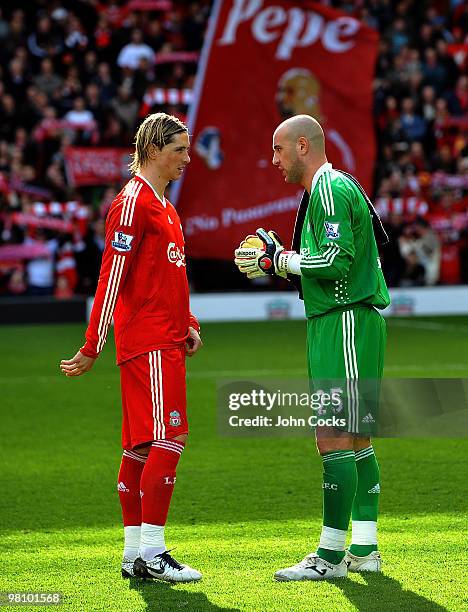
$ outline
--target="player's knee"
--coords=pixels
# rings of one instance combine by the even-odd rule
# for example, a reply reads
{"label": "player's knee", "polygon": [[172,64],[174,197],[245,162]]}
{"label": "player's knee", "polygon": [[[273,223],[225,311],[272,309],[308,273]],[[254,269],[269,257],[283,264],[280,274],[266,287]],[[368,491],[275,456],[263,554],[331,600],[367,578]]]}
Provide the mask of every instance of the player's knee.
{"label": "player's knee", "polygon": [[134,452],[140,455],[147,457],[150,451],[151,447],[151,443],[148,443],[147,445],[135,447]]}
{"label": "player's knee", "polygon": [[353,449],[353,437],[346,432],[342,432],[333,427],[316,427],[316,443],[318,452],[322,455],[329,452]]}
{"label": "player's knee", "polygon": [[355,437],[353,442],[354,444],[353,450],[356,451],[362,450],[371,446],[371,438],[369,437]]}
{"label": "player's knee", "polygon": [[170,439],[173,440],[180,442],[185,445],[188,437],[188,434],[181,434],[173,438]]}
{"label": "player's knee", "polygon": [[317,440],[317,449],[320,455],[323,455],[329,452],[337,451],[338,450],[342,450],[331,440]]}
{"label": "player's knee", "polygon": [[323,438],[317,438],[317,449],[320,455],[331,452],[344,450],[348,450],[353,449],[353,445],[352,440],[348,440],[344,438],[338,437],[340,438],[325,437]]}

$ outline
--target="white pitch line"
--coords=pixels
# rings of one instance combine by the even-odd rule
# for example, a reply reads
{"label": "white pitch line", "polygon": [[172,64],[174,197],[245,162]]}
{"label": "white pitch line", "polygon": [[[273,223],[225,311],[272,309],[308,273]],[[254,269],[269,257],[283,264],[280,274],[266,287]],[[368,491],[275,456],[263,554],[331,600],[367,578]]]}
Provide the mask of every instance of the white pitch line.
{"label": "white pitch line", "polygon": [[307,373],[306,369],[294,369],[280,370],[266,369],[260,370],[208,370],[204,371],[190,372],[187,374],[188,378],[199,378],[228,377],[253,376],[251,377],[260,376],[296,375],[301,375],[306,377]]}
{"label": "white pitch line", "polygon": [[[276,376],[299,375],[307,378],[307,371],[304,369],[291,369],[289,370],[211,370],[196,372],[190,372],[187,374],[188,378],[198,378],[233,377],[238,378],[242,376]],[[465,371],[468,373],[468,361],[467,363],[443,364],[407,364],[400,366],[395,365],[385,367],[385,372],[396,372],[400,371],[407,372],[418,372],[456,370]]]}
{"label": "white pitch line", "polygon": [[[307,373],[306,369],[296,368],[298,369],[263,369],[241,370],[211,370],[188,372],[186,377],[197,379],[214,378],[218,377],[223,378],[255,377],[256,376],[276,376],[280,377],[298,375],[307,378]],[[403,372],[419,372],[455,370],[464,371],[468,372],[468,362],[466,363],[443,363],[421,364],[390,365],[385,367],[385,373],[402,371]],[[20,377],[0,377],[0,384],[15,383],[13,384],[37,382],[38,383],[48,383],[52,381],[62,381],[66,378],[63,374],[51,375]],[[103,374],[93,373],[92,378],[103,378],[112,379],[116,377],[116,374]]]}
{"label": "white pitch line", "polygon": [[388,366],[384,368],[384,372],[407,371],[420,371],[425,372],[435,370],[441,371],[450,370],[459,370],[461,371],[466,370],[468,373],[468,362],[464,364],[460,363],[450,364],[418,364],[420,365],[412,364],[407,364],[403,366],[393,365],[395,366]]}
{"label": "white pitch line", "polygon": [[445,331],[461,333],[468,333],[468,325],[460,325],[441,323],[427,321],[427,322],[419,320],[411,321],[413,320],[405,320],[393,319],[388,322],[389,327],[395,326],[430,331]]}

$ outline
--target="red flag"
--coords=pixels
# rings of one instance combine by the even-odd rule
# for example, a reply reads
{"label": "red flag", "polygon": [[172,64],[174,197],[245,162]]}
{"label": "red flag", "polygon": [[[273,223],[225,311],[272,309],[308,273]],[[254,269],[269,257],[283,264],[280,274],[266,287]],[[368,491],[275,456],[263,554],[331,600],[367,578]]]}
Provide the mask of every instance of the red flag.
{"label": "red flag", "polygon": [[294,220],[302,188],[285,184],[281,175],[271,164],[273,131],[282,120],[295,114],[311,114],[323,125],[327,140],[327,156],[334,166],[354,174],[365,188],[370,189],[375,151],[372,118],[372,84],[378,37],[376,32],[348,15],[306,0],[300,3],[289,0],[216,0],[200,62],[194,102],[190,110],[189,123],[192,139],[192,161],[181,184],[175,183],[172,197],[176,202],[184,224],[188,254],[193,257],[231,259],[240,239],[260,226],[277,231],[286,243],[290,243]]}

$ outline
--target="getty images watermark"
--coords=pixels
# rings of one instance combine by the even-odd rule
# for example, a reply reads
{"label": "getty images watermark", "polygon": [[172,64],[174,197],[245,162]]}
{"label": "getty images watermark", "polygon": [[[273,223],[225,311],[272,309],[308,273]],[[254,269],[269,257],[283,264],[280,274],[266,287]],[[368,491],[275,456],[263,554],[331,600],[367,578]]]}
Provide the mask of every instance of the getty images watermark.
{"label": "getty images watermark", "polygon": [[[229,392],[228,397],[228,404],[229,410],[235,412],[227,418],[230,427],[245,427],[250,428],[265,427],[290,428],[295,427],[299,428],[323,426],[346,427],[346,419],[337,415],[343,411],[343,390],[339,388],[331,388],[328,392],[321,389],[313,393],[283,392],[279,390],[272,392],[261,389],[253,389],[249,392]],[[296,416],[282,413],[272,414],[273,409],[277,410],[283,408],[293,408],[298,406],[302,408],[311,409],[313,413],[308,416]],[[243,408],[257,408],[263,410],[268,414],[258,414],[252,417],[243,416],[235,413]],[[337,414],[327,415],[331,411]]]}
{"label": "getty images watermark", "polygon": [[334,436],[337,430],[363,436],[394,437],[439,437],[458,438],[468,436],[468,379],[390,379],[340,379],[313,381],[305,379],[290,379],[284,380],[258,379],[246,381],[224,380],[218,382],[217,404],[218,412],[218,431],[221,436],[248,437],[292,437],[313,435],[317,427],[321,427]]}

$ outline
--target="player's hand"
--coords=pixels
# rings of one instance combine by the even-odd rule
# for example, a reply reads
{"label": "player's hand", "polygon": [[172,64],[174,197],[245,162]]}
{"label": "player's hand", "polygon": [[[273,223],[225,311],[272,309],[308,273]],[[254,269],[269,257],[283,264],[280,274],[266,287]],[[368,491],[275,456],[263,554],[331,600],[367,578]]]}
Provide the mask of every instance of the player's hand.
{"label": "player's hand", "polygon": [[280,238],[275,232],[271,230],[267,232],[261,228],[256,231],[257,236],[261,239],[264,244],[265,257],[268,257],[272,264],[272,268],[277,276],[287,279],[290,271],[289,265],[292,259],[298,255],[295,251],[286,251]]}
{"label": "player's hand", "polygon": [[[235,252],[235,262],[241,272],[246,273],[248,278],[255,278],[266,274],[273,275],[275,274],[283,278],[287,278],[288,274],[288,270],[287,265],[290,257],[294,253],[285,250],[280,238],[275,232],[271,230],[267,232],[262,228],[256,230],[256,236],[248,236],[245,242]],[[246,248],[244,246],[248,240],[252,245],[255,241],[256,247]]]}
{"label": "player's hand", "polygon": [[268,264],[268,274],[276,274],[284,278],[287,278],[287,272],[283,271],[278,268],[278,258],[285,250],[280,238],[275,232],[271,230],[267,232],[262,228],[258,228],[256,234],[263,243],[263,250],[265,251],[264,262]]}
{"label": "player's hand", "polygon": [[92,367],[96,359],[83,355],[79,350],[72,359],[68,360],[62,360],[60,364],[60,368],[63,373],[68,377],[79,376],[89,371]]}
{"label": "player's hand", "polygon": [[203,343],[199,334],[195,328],[189,326],[189,336],[186,341],[185,348],[186,356],[190,357],[194,355],[203,345]]}
{"label": "player's hand", "polygon": [[260,266],[260,260],[264,255],[262,239],[255,235],[248,235],[240,244],[238,249],[235,250],[235,257],[234,261],[240,272],[246,274],[247,278],[251,279],[266,276],[267,273]]}

